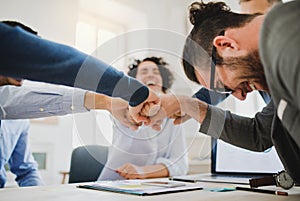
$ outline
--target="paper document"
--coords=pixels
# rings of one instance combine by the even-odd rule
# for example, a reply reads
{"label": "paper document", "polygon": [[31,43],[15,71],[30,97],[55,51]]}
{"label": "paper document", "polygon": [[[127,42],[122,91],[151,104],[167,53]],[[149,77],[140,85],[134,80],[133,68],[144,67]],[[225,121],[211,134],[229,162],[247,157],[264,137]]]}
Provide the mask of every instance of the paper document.
{"label": "paper document", "polygon": [[[137,195],[145,196],[148,195],[154,195],[170,193],[189,191],[196,190],[200,190],[204,188],[198,183],[189,183],[191,184],[184,183],[184,185],[180,185],[173,187],[154,186],[152,185],[145,185],[145,183],[149,183],[149,181],[169,181],[167,180],[118,180],[116,181],[99,181],[89,184],[78,185],[77,187],[82,188],[98,190],[109,191],[113,192],[130,194]],[[179,184],[182,182],[175,182]]]}

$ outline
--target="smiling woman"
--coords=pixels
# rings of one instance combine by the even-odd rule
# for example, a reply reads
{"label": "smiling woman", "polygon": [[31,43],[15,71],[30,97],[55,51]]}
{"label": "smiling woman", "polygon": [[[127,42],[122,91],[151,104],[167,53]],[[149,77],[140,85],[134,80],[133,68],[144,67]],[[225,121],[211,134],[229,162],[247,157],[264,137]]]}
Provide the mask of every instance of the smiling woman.
{"label": "smiling woman", "polygon": [[[107,162],[98,180],[134,179],[139,179],[161,177],[165,177],[186,174],[188,169],[187,152],[186,140],[181,127],[173,125],[173,121],[167,118],[165,118],[162,123],[162,131],[156,131],[149,127],[142,125],[140,127],[137,131],[133,131],[122,125],[118,121],[114,120],[114,132],[112,145],[110,149]],[[171,72],[167,67],[168,64],[161,58],[157,57],[148,57],[142,60],[136,60],[129,67],[128,75],[134,77],[141,82],[145,84],[150,88],[157,93],[164,94],[171,88],[174,78]],[[148,114],[152,111],[150,110]]]}
{"label": "smiling woman", "polygon": [[174,79],[173,75],[167,67],[165,67],[169,64],[165,62],[162,58],[156,57],[148,57],[142,60],[135,60],[135,62],[129,66],[129,68],[128,75],[132,77],[136,78],[153,89],[155,92],[160,93],[167,93],[167,92],[171,87],[173,83]]}

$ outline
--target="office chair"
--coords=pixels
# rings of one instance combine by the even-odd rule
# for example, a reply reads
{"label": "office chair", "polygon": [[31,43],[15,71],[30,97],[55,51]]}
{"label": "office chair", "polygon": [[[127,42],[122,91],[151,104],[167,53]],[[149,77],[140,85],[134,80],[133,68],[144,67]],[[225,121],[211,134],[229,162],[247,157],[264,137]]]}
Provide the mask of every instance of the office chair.
{"label": "office chair", "polygon": [[108,151],[108,147],[106,146],[94,145],[88,145],[84,146],[81,146],[74,149],[72,153],[71,160],[70,170],[69,175],[69,179],[68,183],[74,183],[85,182],[96,181],[98,178],[107,160]]}

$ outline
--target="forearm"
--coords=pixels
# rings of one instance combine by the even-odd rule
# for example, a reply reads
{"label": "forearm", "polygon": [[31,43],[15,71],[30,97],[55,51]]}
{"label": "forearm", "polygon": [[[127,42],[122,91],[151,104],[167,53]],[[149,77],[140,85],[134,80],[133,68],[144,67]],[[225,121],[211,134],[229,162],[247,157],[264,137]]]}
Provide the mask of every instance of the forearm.
{"label": "forearm", "polygon": [[118,97],[130,102],[131,107],[138,105],[148,98],[148,88],[136,80],[127,76],[122,72],[117,70],[103,62],[95,58],[78,51],[71,47],[45,40],[32,34],[29,34],[19,28],[12,28],[0,23],[0,53],[1,57],[0,62],[0,70],[2,75],[19,78],[23,78],[32,80],[72,86],[105,94],[109,96]]}
{"label": "forearm", "polygon": [[161,99],[161,108],[158,114],[153,117],[151,117],[152,124],[150,125],[156,130],[161,130],[160,125],[156,127],[156,123],[161,121],[162,120],[167,117],[171,118],[175,118],[174,123],[175,125],[178,124],[182,123],[182,121],[185,121],[190,118],[193,118],[201,124],[206,116],[207,108],[208,108],[207,104],[195,98],[193,98],[186,96],[164,95],[160,97]]}
{"label": "forearm", "polygon": [[0,87],[0,92],[1,96],[0,103],[0,119],[17,119],[38,118],[52,116],[63,115],[82,112],[86,112],[87,111],[83,104],[84,104],[84,96],[86,91],[80,89],[61,87],[54,85],[37,84],[33,86],[25,86],[21,87],[7,86]]}
{"label": "forearm", "polygon": [[205,118],[207,109],[208,107],[206,103],[199,100],[195,98],[193,98],[186,96],[178,96],[170,94],[162,96],[161,97],[161,105],[165,112],[165,116],[163,117],[168,117],[173,115],[178,112],[185,113],[189,115],[199,122],[202,123],[203,119]]}
{"label": "forearm", "polygon": [[96,109],[101,109],[106,110],[111,112],[111,101],[112,101],[111,97],[105,96],[107,95],[93,93],[89,92],[88,91],[85,95],[84,102],[84,107],[89,110]]}
{"label": "forearm", "polygon": [[190,116],[201,124],[202,124],[205,118],[206,118],[208,106],[206,103],[195,98],[191,98],[186,96],[181,96],[180,99],[181,109],[182,111]]}
{"label": "forearm", "polygon": [[209,106],[207,116],[204,120],[199,131],[218,139],[219,138],[229,143],[240,147],[245,148],[256,151],[263,151],[268,148],[272,146],[271,135],[271,125],[274,113],[272,105],[274,104],[270,103],[263,111],[256,114],[255,118],[250,118],[237,115],[233,114],[229,111],[225,111],[215,107]]}
{"label": "forearm", "polygon": [[143,166],[142,168],[144,173],[142,174],[144,174],[144,178],[154,178],[163,177],[167,177],[169,176],[169,172],[166,166],[162,164],[157,164],[155,165],[151,165]]}

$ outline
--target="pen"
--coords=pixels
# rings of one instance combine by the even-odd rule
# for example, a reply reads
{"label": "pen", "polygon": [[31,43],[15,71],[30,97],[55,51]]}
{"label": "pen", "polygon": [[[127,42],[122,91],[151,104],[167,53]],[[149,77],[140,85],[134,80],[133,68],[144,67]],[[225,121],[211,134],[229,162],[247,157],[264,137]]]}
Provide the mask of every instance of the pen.
{"label": "pen", "polygon": [[169,177],[169,180],[176,181],[187,182],[192,183],[196,183],[197,181],[198,180],[186,179],[177,178]]}
{"label": "pen", "polygon": [[243,187],[236,187],[236,190],[251,191],[253,192],[264,193],[270,194],[281,195],[287,196],[288,194],[287,192],[281,191],[270,190],[264,189],[249,188]]}

